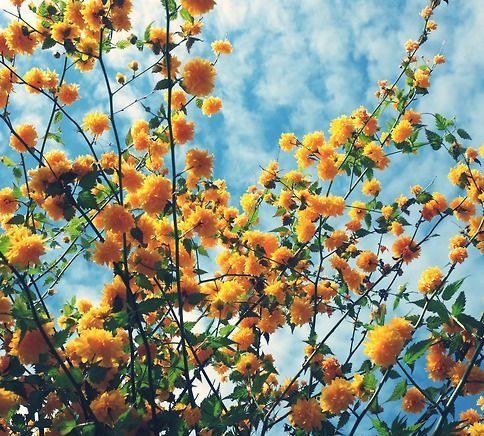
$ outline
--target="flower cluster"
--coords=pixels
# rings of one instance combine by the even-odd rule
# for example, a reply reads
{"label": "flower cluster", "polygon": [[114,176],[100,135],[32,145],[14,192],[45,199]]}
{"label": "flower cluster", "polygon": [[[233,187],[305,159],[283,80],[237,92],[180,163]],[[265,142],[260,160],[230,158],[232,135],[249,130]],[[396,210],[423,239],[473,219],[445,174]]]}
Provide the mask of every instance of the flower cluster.
{"label": "flower cluster", "polygon": [[[365,419],[398,400],[405,414],[415,414],[415,422],[394,418],[391,433],[431,432],[427,425],[437,417],[436,432],[444,425],[437,412],[460,397],[482,393],[484,373],[481,368],[482,324],[467,309],[463,281],[449,278],[467,259],[484,252],[482,205],[484,178],[478,167],[484,150],[466,146],[471,136],[444,115],[418,113],[415,107],[416,100],[431,91],[432,75],[445,60],[439,53],[432,60],[417,55],[438,24],[430,19],[439,2],[433,1],[421,13],[424,24],[420,37],[405,44],[400,77],[394,84],[379,80],[375,110],[361,106],[305,133],[284,132],[278,141],[285,158],[269,162],[238,200],[233,198],[224,180],[213,177],[223,161],[193,142],[200,141],[198,123],[223,117],[226,107],[216,93],[218,61],[238,50],[228,39],[212,41],[207,57],[192,56],[191,49],[202,41],[206,15],[217,6],[214,0],[165,0],[141,34],[131,24],[131,13],[141,4],[132,0],[77,0],[28,3],[12,0],[14,18],[0,32],[0,116],[10,148],[0,162],[13,181],[0,190],[0,433],[13,434],[187,434],[191,432],[202,435],[269,433],[282,421],[290,434],[356,434],[362,421],[390,434],[383,421]],[[388,172],[399,159],[423,159],[422,147],[452,160],[445,187],[430,193],[418,183],[396,197],[388,187]],[[458,225],[447,242],[449,263],[414,272],[444,219]],[[47,106],[45,123],[18,115],[23,91]],[[479,435],[483,427],[477,410],[464,411],[451,431]],[[82,274],[81,261],[89,266],[88,299],[81,296],[82,289],[69,273]],[[286,381],[280,377],[284,356],[302,364]],[[281,339],[303,340],[304,353],[299,360]],[[420,378],[409,376],[417,365],[437,388],[419,387]],[[85,72],[96,85],[96,107],[90,108]],[[389,401],[381,401],[383,384],[397,382]],[[351,328],[347,342],[333,340],[344,328]],[[149,94],[136,95],[137,84],[152,85]],[[134,118],[121,116],[137,106],[143,109]],[[66,285],[76,297],[65,300]]]}

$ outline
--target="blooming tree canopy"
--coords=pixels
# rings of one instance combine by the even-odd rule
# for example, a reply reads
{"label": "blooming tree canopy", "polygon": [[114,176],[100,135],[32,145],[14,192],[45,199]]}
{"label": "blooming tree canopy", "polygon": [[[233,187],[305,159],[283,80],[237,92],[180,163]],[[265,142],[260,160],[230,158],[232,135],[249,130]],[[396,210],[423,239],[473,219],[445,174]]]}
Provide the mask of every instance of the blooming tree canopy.
{"label": "blooming tree canopy", "polygon": [[[381,435],[441,434],[482,435],[483,347],[483,319],[470,310],[479,290],[467,288],[461,265],[484,252],[482,149],[473,148],[472,138],[449,114],[421,113],[415,107],[428,93],[446,58],[440,53],[425,53],[425,43],[437,28],[433,15],[442,2],[434,0],[415,14],[422,31],[406,42],[393,79],[378,81],[374,108],[356,107],[350,114],[335,114],[329,125],[299,135],[282,128],[278,148],[285,157],[268,162],[240,198],[233,198],[225,181],[214,177],[214,165],[224,166],[222,160],[193,144],[196,116],[209,126],[224,111],[222,98],[217,97],[217,64],[238,51],[227,39],[203,41],[204,16],[218,6],[214,0],[162,0],[140,34],[132,26],[130,17],[142,0],[11,0],[3,11],[8,24],[0,31],[0,130],[10,148],[1,158],[0,225],[0,433],[4,434],[102,435],[187,434],[207,435],[290,434],[360,434],[365,431]],[[413,155],[425,165],[424,152],[446,157],[449,166],[445,182],[458,194],[449,196],[445,186],[401,185],[399,197],[386,196],[385,176],[398,161]],[[57,284],[81,262],[93,263],[111,274],[108,284],[93,275],[87,284],[98,298],[67,298],[56,293]],[[421,268],[419,260],[435,237],[448,255],[448,263]],[[22,92],[43,103],[45,123],[24,116]],[[79,100],[92,92],[82,79],[87,74],[96,85],[97,108],[83,112]],[[126,122],[124,112],[135,106],[143,107],[143,116]],[[211,44],[211,57],[194,56],[193,46]],[[331,339],[345,331],[346,346],[332,351]],[[291,363],[289,371],[278,358],[281,345]],[[452,235],[440,236],[439,230],[448,222],[454,223]],[[456,414],[459,403],[468,409]],[[150,83],[148,94],[140,83]]]}

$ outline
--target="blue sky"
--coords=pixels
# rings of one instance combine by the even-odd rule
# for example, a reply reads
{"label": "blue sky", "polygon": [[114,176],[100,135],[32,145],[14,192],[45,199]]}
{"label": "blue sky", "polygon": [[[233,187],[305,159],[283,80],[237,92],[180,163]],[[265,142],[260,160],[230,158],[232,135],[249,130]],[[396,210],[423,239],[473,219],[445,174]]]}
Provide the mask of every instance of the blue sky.
{"label": "blue sky", "polygon": [[[373,95],[377,80],[386,79],[391,82],[397,75],[405,41],[418,36],[423,22],[418,13],[427,3],[421,0],[395,0],[382,2],[377,0],[219,0],[217,8],[205,17],[204,38],[206,42],[227,37],[234,45],[234,52],[217,63],[217,87],[213,94],[223,99],[223,112],[208,120],[195,110],[189,114],[197,123],[194,145],[208,149],[216,155],[215,176],[226,179],[236,205],[240,194],[258,179],[259,167],[279,156],[278,141],[281,132],[293,131],[299,136],[317,130],[327,130],[330,120],[364,104],[371,110],[377,102]],[[456,117],[458,124],[470,133],[476,148],[484,142],[484,124],[482,120],[482,102],[484,98],[484,33],[481,29],[484,18],[484,3],[480,0],[450,0],[450,5],[441,5],[435,17],[439,27],[422,51],[428,58],[441,51],[447,58],[447,63],[439,67],[432,79],[431,94],[418,102],[416,109]],[[421,156],[402,158],[382,180],[385,198],[389,201],[413,184],[427,185],[436,177],[435,188],[449,195],[456,194],[446,179],[446,172],[452,162],[444,153],[425,153]],[[98,296],[103,283],[110,280],[110,273],[80,260],[58,287],[59,295]],[[82,78],[73,71],[67,81],[80,83],[82,100],[71,107],[71,113],[79,119],[91,109],[107,110],[98,69]],[[445,225],[438,240],[433,240],[418,263],[411,265],[405,280],[415,284],[415,278],[424,267],[434,265],[445,266],[447,253],[440,248],[457,229],[455,221]],[[18,93],[12,111],[14,120],[24,123],[26,119],[40,127],[46,123],[45,103],[23,91]],[[157,25],[163,25],[163,12],[159,0],[139,0],[132,19],[137,32],[142,33],[147,22],[154,20]],[[302,343],[289,339],[286,331],[275,337],[273,354],[283,362],[283,373],[290,374],[299,363],[292,360],[287,349],[301,349]],[[133,87],[128,87],[116,101],[118,109],[151,90],[156,79],[148,76]],[[116,71],[126,73],[129,60],[141,58],[136,50],[126,49],[108,57],[109,69],[113,82]],[[468,305],[475,316],[483,312],[484,302],[476,274],[467,281]],[[82,153],[81,142],[67,124],[63,124],[66,152],[72,156]],[[145,116],[141,105],[134,105],[120,115],[124,133],[132,120]],[[19,70],[48,61],[54,67],[55,61],[50,52],[19,63]],[[474,258],[459,269],[454,277],[463,277],[483,265],[474,252]],[[7,132],[2,124],[0,128],[0,154],[14,155],[9,149]],[[212,57],[209,44],[195,44],[193,55]],[[347,328],[330,344],[336,352],[348,337]],[[294,165],[290,157],[280,155],[281,167],[287,169]],[[108,137],[99,144],[102,151],[109,150]],[[299,341],[305,338],[306,332],[301,328],[295,335]],[[0,180],[7,180],[11,175],[1,168]],[[143,55],[143,64],[147,65],[153,59]],[[161,94],[149,101],[159,105]],[[8,0],[0,0],[1,8],[9,6]],[[6,16],[1,13],[0,24],[5,24]]]}

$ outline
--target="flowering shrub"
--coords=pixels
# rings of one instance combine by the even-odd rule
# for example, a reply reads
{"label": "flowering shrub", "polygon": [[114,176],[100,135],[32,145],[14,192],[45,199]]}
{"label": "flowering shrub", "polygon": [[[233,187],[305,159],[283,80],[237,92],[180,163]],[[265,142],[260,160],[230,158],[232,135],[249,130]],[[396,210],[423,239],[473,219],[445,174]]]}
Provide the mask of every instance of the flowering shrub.
{"label": "flowering shrub", "polygon": [[[294,157],[294,169],[283,170],[272,160],[237,202],[232,200],[225,182],[213,178],[214,156],[191,145],[196,126],[192,116],[197,110],[209,118],[224,110],[222,100],[216,96],[216,63],[236,50],[227,39],[211,42],[211,59],[190,56],[191,47],[201,43],[203,16],[217,6],[213,0],[163,0],[143,35],[132,33],[130,14],[137,4],[132,0],[57,0],[32,2],[11,0],[17,11],[8,14],[10,22],[0,33],[0,115],[11,149],[1,160],[5,188],[0,189],[0,338],[0,415],[3,434],[281,434],[360,434],[365,428],[382,435],[425,434],[482,434],[483,426],[477,407],[453,417],[455,404],[484,390],[482,321],[466,312],[465,280],[458,275],[460,265],[484,250],[482,201],[484,184],[477,150],[470,146],[471,136],[447,116],[417,113],[414,105],[431,90],[432,78],[446,59],[439,53],[430,60],[419,55],[437,25],[431,18],[440,1],[434,0],[421,11],[422,31],[418,38],[407,42],[399,73],[393,82],[379,81],[374,110],[359,106],[349,115],[335,117],[326,132],[281,133],[279,148]],[[416,184],[393,200],[384,200],[385,187],[378,176],[404,155],[421,153],[421,148],[448,156],[450,182],[459,193],[454,199]],[[112,271],[112,281],[102,287],[93,276],[87,285],[99,291],[97,301],[72,297],[57,314],[51,303],[57,283],[82,258]],[[453,220],[458,224],[449,243],[449,264],[421,269],[416,289],[402,284],[444,221]],[[104,88],[108,111],[91,111],[78,118],[71,109],[88,92],[75,79],[90,70]],[[280,362],[271,355],[275,333],[283,330],[291,344],[304,334],[305,356],[294,356],[291,379],[283,380],[279,374]],[[46,126],[14,116],[20,89],[40,98],[49,115]],[[328,340],[349,325],[351,333],[346,356],[332,351]],[[121,122],[119,113],[136,104],[142,104],[148,119],[136,119],[128,126]],[[121,100],[122,92],[135,89],[142,79],[151,82],[152,92]],[[109,56],[124,50],[134,53],[131,63],[113,68]],[[393,423],[380,418],[385,409],[395,411]],[[261,217],[275,225],[271,230],[263,226]]]}

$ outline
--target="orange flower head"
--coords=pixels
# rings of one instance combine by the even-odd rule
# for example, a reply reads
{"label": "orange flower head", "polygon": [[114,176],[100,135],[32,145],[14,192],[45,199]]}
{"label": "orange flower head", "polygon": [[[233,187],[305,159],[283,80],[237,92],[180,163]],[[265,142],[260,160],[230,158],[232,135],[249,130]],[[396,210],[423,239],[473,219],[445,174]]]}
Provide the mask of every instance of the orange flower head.
{"label": "orange flower head", "polygon": [[188,93],[200,97],[209,95],[213,91],[216,72],[212,64],[208,60],[200,58],[193,58],[186,63],[183,70],[183,84]]}
{"label": "orange flower head", "polygon": [[416,387],[410,387],[407,391],[403,398],[402,403],[402,408],[405,412],[412,413],[419,413],[424,409],[425,405],[425,397]]}
{"label": "orange flower head", "polygon": [[355,400],[353,388],[350,382],[342,378],[336,378],[328,385],[322,389],[320,400],[321,407],[323,411],[327,411],[334,414],[338,414],[346,410],[350,404],[352,404]]}

